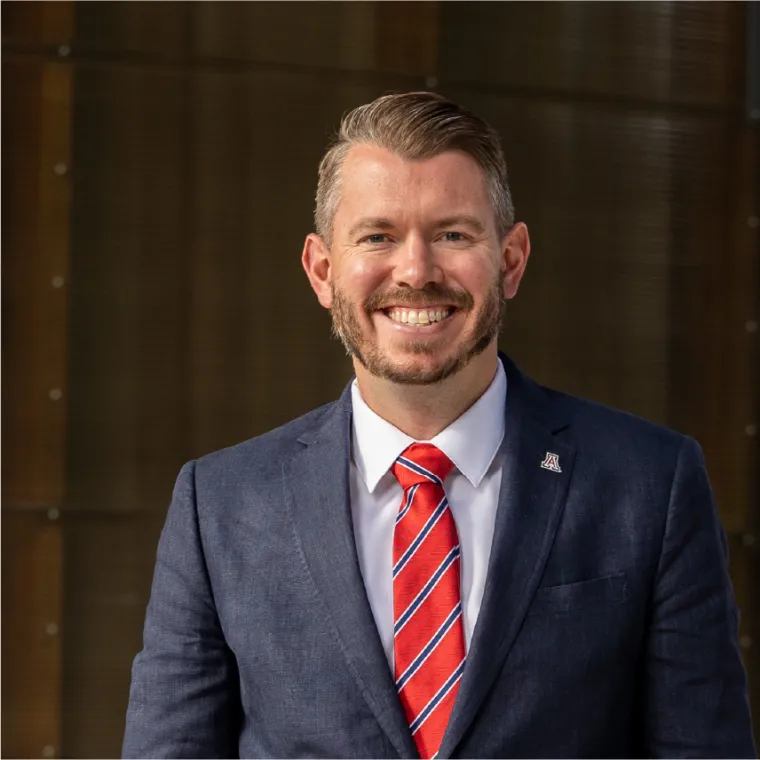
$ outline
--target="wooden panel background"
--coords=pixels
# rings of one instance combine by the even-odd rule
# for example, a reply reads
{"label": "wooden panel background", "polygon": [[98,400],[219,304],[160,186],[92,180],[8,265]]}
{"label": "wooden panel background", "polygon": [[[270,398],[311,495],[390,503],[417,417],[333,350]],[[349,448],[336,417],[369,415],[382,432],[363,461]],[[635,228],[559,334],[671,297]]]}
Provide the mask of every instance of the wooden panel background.
{"label": "wooden panel background", "polygon": [[[186,460],[269,429],[339,394],[351,369],[300,269],[299,252],[311,222],[317,162],[342,112],[387,91],[435,88],[477,109],[498,127],[504,138],[518,212],[533,232],[534,253],[520,297],[510,307],[502,347],[545,383],[630,410],[697,436],[704,448],[731,545],[732,571],[743,612],[742,641],[756,692],[759,687],[757,441],[757,268],[757,130],[742,117],[745,5],[737,3],[122,3],[77,3],[69,58],[75,70],[70,225],[70,269],[65,490],[61,540],[65,554],[61,724],[63,754],[74,757],[115,756],[119,751],[131,660],[138,648],[157,540],[177,470]],[[27,66],[34,45],[51,60],[62,38],[50,19],[61,10],[43,3],[37,16],[19,13],[12,53]],[[31,364],[8,377],[19,388],[40,377]],[[4,580],[18,588],[21,571],[4,553]],[[15,438],[28,445],[37,429],[25,420],[15,426]],[[21,547],[31,528],[17,529],[11,546]],[[28,159],[17,159],[13,176],[27,172]],[[34,478],[44,489],[63,480]]]}
{"label": "wooden panel background", "polygon": [[60,520],[65,490],[65,454],[69,224],[71,189],[68,177],[73,74],[58,46],[70,42],[73,23],[73,3],[54,4],[3,4],[2,236],[3,262],[2,301],[3,404],[2,511],[2,755],[14,757],[53,757],[61,753],[61,667],[63,541]]}

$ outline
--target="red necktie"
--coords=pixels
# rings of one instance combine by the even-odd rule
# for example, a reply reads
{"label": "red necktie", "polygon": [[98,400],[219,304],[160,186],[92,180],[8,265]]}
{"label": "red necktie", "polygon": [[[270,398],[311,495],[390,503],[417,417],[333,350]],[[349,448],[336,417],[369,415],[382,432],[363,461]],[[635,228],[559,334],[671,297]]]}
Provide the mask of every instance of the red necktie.
{"label": "red necktie", "polygon": [[394,636],[395,672],[396,686],[421,758],[432,758],[438,752],[450,715],[464,667],[465,654],[460,587],[460,547],[455,523],[442,484],[454,466],[446,455],[431,444],[415,443],[408,447],[392,466],[392,470],[405,492],[395,526],[393,556]]}

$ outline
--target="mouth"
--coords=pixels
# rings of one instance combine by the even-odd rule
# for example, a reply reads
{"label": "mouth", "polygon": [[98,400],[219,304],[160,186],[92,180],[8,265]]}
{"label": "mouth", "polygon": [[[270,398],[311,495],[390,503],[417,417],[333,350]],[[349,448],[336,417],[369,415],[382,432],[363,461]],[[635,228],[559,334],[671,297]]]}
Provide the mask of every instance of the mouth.
{"label": "mouth", "polygon": [[451,318],[458,309],[450,305],[442,305],[417,308],[391,306],[379,311],[396,324],[402,327],[411,327],[417,329],[424,329],[441,323]]}

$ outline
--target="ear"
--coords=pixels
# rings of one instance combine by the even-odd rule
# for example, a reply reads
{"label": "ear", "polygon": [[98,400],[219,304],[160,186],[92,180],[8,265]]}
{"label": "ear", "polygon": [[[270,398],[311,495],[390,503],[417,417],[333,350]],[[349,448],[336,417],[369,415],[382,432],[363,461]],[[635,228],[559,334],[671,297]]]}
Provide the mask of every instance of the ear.
{"label": "ear", "polygon": [[503,291],[505,299],[512,299],[516,294],[526,268],[531,249],[528,228],[524,223],[518,222],[512,227],[504,238],[502,245],[502,257],[504,270]]}
{"label": "ear", "polygon": [[331,262],[329,250],[322,237],[312,233],[306,237],[302,256],[302,264],[312,288],[317,296],[319,303],[325,308],[330,309],[332,305],[331,274]]}

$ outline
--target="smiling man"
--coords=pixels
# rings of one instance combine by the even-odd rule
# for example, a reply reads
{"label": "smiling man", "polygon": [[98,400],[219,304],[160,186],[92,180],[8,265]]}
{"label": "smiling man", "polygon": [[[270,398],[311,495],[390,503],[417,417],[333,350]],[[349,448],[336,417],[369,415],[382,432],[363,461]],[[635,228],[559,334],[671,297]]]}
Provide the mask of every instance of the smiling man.
{"label": "smiling man", "polygon": [[498,134],[475,114],[430,92],[386,96],[349,113],[319,168],[315,233],[306,237],[302,260],[308,279],[353,362],[356,375],[339,400],[263,436],[187,464],[180,474],[159,547],[142,651],[135,660],[123,755],[130,757],[754,757],[744,672],[737,644],[737,612],[727,571],[725,545],[699,446],[691,439],[628,415],[538,386],[496,349],[504,303],[516,295],[530,252],[528,229],[515,218]]}
{"label": "smiling man", "polygon": [[[526,225],[514,222],[508,190],[499,184],[499,175],[506,172],[502,157],[492,144],[494,194],[507,206],[495,215],[484,173],[474,158],[459,148],[426,157],[422,141],[438,126],[433,113],[429,124],[418,126],[420,146],[409,146],[412,157],[398,154],[384,144],[341,143],[322,163],[318,202],[333,210],[323,222],[321,207],[316,214],[320,235],[308,235],[303,257],[304,267],[321,304],[332,311],[334,328],[354,360],[361,397],[375,413],[416,439],[430,440],[472,405],[492,382],[498,365],[496,344],[504,299],[515,295],[531,249]],[[376,110],[390,101],[379,101]],[[433,98],[427,104],[440,105]]]}

